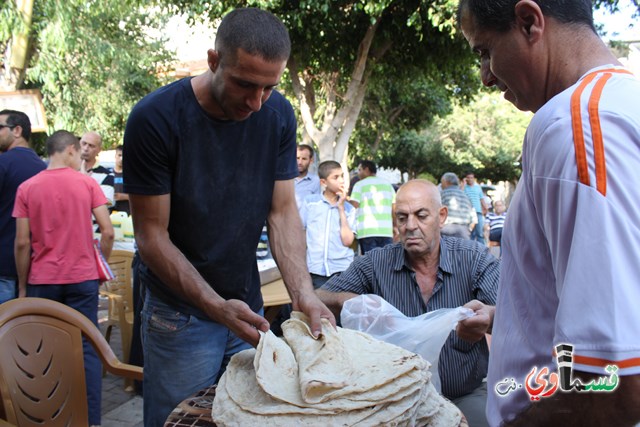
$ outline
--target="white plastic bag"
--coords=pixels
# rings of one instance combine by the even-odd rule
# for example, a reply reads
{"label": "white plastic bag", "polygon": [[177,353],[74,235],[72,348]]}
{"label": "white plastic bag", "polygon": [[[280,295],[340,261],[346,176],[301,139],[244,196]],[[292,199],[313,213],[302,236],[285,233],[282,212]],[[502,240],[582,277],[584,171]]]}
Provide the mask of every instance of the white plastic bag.
{"label": "white plastic bag", "polygon": [[454,329],[459,321],[471,317],[476,314],[470,309],[461,307],[449,309],[440,309],[412,318],[406,316],[378,295],[360,295],[344,302],[341,314],[341,322],[343,327],[367,333],[378,339],[398,346],[418,354],[431,363],[432,381],[437,390],[441,392],[440,378],[438,374],[438,364],[440,352],[450,333]]}

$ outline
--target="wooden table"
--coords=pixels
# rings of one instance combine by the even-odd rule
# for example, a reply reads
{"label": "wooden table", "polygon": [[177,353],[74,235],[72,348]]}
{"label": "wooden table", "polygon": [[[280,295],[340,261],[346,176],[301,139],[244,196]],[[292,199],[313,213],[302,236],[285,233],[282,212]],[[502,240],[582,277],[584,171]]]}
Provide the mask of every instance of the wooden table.
{"label": "wooden table", "polygon": [[289,295],[277,267],[272,268],[260,271],[261,287],[261,291],[264,303],[264,316],[271,324],[279,312],[282,305],[291,303]]}

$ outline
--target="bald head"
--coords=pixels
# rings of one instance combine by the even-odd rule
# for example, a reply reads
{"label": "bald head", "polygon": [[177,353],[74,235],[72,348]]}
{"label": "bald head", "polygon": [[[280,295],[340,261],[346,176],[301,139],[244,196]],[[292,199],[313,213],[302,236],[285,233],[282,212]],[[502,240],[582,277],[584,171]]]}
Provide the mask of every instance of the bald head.
{"label": "bald head", "polygon": [[433,204],[433,209],[439,209],[441,205],[441,199],[440,192],[436,185],[435,185],[429,181],[421,179],[418,179],[409,181],[400,187],[397,193],[396,198],[397,203],[406,198],[408,199],[415,198],[423,198],[425,202]]}
{"label": "bald head", "polygon": [[102,146],[102,140],[101,136],[97,132],[89,131],[82,135],[80,142],[81,147],[82,159],[86,161],[91,164],[94,163],[96,158],[101,150]]}

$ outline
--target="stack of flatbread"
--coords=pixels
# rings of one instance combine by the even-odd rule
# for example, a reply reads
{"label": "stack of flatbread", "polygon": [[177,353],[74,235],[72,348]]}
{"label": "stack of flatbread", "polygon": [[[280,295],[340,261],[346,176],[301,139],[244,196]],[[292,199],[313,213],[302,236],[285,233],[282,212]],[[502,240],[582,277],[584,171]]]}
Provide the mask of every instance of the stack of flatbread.
{"label": "stack of flatbread", "polygon": [[396,346],[375,339],[363,333],[338,327],[337,331],[323,318],[323,334],[317,340],[311,333],[308,320],[303,314],[294,312],[291,319],[282,324],[284,339],[276,337],[271,331],[262,335],[258,348],[243,351],[233,356],[218,385],[212,411],[213,421],[219,426],[382,426],[459,426],[462,414],[455,406],[440,396],[430,383],[429,364],[420,356]]}

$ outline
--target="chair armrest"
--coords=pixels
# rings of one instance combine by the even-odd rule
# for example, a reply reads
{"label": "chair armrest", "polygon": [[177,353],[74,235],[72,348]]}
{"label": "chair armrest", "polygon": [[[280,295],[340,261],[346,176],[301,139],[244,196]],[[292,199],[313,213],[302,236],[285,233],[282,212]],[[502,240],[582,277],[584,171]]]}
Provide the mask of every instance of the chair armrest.
{"label": "chair armrest", "polygon": [[110,372],[115,375],[127,378],[138,380],[143,380],[143,368],[141,367],[125,363],[123,363],[116,359],[111,361],[105,361],[105,368]]}

